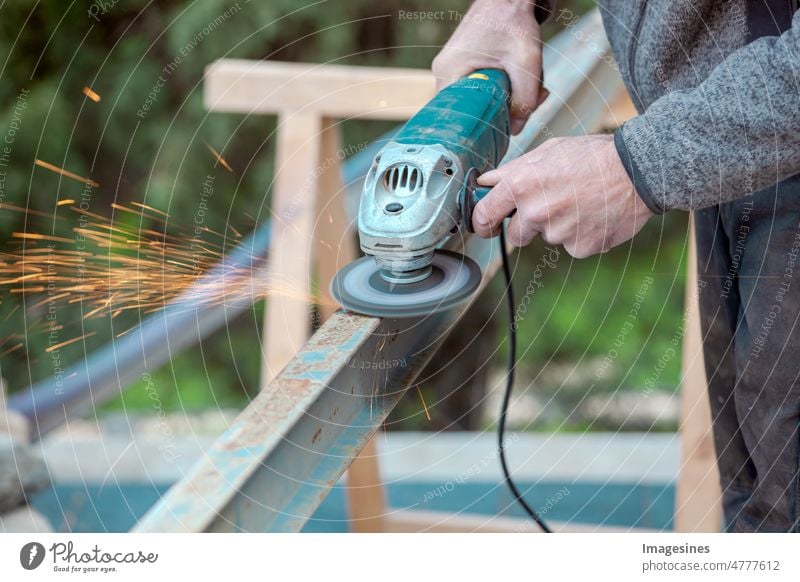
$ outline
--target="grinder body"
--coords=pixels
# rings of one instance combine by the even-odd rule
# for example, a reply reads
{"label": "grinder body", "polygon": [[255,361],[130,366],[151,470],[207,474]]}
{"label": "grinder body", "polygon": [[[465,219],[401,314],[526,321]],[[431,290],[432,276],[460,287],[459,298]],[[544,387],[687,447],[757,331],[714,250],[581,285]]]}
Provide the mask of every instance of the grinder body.
{"label": "grinder body", "polygon": [[475,180],[478,175],[496,167],[508,149],[510,84],[506,73],[495,69],[485,69],[474,72],[442,90],[406,124],[376,156],[366,178],[360,203],[358,222],[361,249],[377,261],[383,278],[390,283],[414,283],[429,277],[434,251],[462,227],[470,231],[471,209],[477,197]]}

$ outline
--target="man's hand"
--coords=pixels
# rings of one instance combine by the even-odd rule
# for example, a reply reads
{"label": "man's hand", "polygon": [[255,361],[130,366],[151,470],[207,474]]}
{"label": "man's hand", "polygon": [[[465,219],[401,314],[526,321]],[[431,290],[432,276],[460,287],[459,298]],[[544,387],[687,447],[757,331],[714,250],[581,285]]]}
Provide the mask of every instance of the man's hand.
{"label": "man's hand", "polygon": [[466,14],[446,45],[433,61],[432,70],[437,80],[437,91],[462,77],[482,68],[495,68],[504,70],[509,76],[511,84],[511,129],[514,134],[519,133],[530,115],[547,95],[541,84],[542,58],[542,46],[539,25],[534,16],[534,3],[530,0],[476,0]]}
{"label": "man's hand", "polygon": [[480,177],[478,183],[494,188],[474,209],[473,227],[480,236],[489,237],[498,234],[501,222],[516,208],[517,212],[507,226],[507,241],[516,246],[526,246],[539,232],[548,244],[562,244],[568,253],[576,258],[583,258],[606,251],[632,238],[653,215],[636,192],[619,158],[611,135],[592,135],[582,137],[554,138],[525,155]]}

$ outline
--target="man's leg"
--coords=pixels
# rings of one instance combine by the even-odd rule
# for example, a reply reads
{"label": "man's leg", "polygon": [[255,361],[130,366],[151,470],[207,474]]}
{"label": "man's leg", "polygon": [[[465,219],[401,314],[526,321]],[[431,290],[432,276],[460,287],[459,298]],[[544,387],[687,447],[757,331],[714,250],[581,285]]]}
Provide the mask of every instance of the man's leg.
{"label": "man's leg", "polygon": [[740,428],[735,404],[734,391],[736,371],[734,340],[740,304],[736,275],[738,264],[731,255],[728,234],[724,225],[730,209],[714,206],[695,213],[699,291],[699,303],[705,363],[712,417],[714,439],[720,475],[725,521],[730,529],[755,487],[756,474]]}
{"label": "man's leg", "polygon": [[[733,396],[741,434],[755,472],[752,492],[730,523],[733,531],[798,531],[800,501],[800,180],[796,178],[778,186],[730,204],[726,227],[729,237],[729,252],[733,258],[741,257],[738,273],[739,307],[734,343],[737,375]],[[740,244],[733,235],[737,230],[745,234]]]}

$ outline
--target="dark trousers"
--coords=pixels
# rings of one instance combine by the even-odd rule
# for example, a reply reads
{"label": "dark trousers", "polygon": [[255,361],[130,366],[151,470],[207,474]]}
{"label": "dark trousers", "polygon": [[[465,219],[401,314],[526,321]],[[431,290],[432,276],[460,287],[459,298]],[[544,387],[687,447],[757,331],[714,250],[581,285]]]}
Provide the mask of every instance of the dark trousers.
{"label": "dark trousers", "polygon": [[800,176],[739,200],[699,211],[695,215],[697,237],[701,325],[717,456],[720,472],[727,531],[743,532],[758,531],[781,532],[800,531],[800,321]]}

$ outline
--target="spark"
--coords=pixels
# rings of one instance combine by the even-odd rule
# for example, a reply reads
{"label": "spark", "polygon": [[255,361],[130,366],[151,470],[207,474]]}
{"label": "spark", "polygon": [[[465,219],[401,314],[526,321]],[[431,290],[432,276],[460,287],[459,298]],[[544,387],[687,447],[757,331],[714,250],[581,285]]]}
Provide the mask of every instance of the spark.
{"label": "spark", "polygon": [[429,422],[432,420],[427,407],[422,393],[419,384],[417,384],[416,387],[422,403],[427,419]]}
{"label": "spark", "polygon": [[139,207],[143,209],[149,210],[156,213],[161,215],[167,218],[169,218],[169,214],[166,213],[162,211],[152,207],[144,204],[135,202],[131,202],[131,205]]}
{"label": "spark", "polygon": [[48,213],[32,209],[24,208],[13,205],[3,202],[0,206],[0,208],[17,212],[30,216],[39,216],[47,218],[52,220],[53,216],[52,213]]}
{"label": "spark", "polygon": [[118,338],[138,328],[139,326],[139,324],[121,332],[116,335],[116,338]]}
{"label": "spark", "polygon": [[70,243],[74,242],[73,240],[68,238],[49,235],[45,235],[37,233],[21,232],[13,232],[11,237],[16,238],[38,240],[45,240],[57,242],[63,242]]}
{"label": "spark", "polygon": [[6,321],[19,309],[20,305],[18,303],[8,314],[5,318],[4,321]]}
{"label": "spark", "polygon": [[77,337],[73,338],[48,347],[45,350],[46,353],[49,353],[87,338],[93,336],[97,332],[90,332]]}
{"label": "spark", "polygon": [[218,163],[220,163],[228,172],[235,173],[231,167],[228,163],[219,152],[213,148],[210,144],[206,143],[205,144],[210,151],[215,157]]}
{"label": "spark", "polygon": [[33,278],[37,278],[43,275],[40,273],[30,273],[32,274],[25,275],[11,279],[0,280],[0,284],[12,284],[16,283]]}
{"label": "spark", "polygon": [[64,169],[44,161],[36,159],[35,164],[41,167],[88,185],[95,188],[99,187],[99,183],[87,178],[82,177]]}
{"label": "spark", "polygon": [[44,292],[47,288],[44,286],[37,286],[23,289],[16,288],[9,291],[13,294],[28,293],[33,293]]}
{"label": "spark", "polygon": [[139,216],[143,218],[149,218],[158,220],[163,223],[164,221],[162,220],[137,210],[132,209],[116,203],[112,203],[111,206],[113,209],[132,214]]}
{"label": "spark", "polygon": [[95,102],[100,102],[101,98],[99,94],[98,94],[90,88],[86,86],[84,86],[82,90],[83,93],[90,99]]}
{"label": "spark", "polygon": [[56,203],[56,206],[61,206],[73,204],[75,203],[75,200],[71,199],[63,199],[65,200],[61,200]]}
{"label": "spark", "polygon": [[8,349],[7,349],[1,353],[0,352],[0,357],[4,356],[17,350],[21,348],[24,344],[20,342]]}

